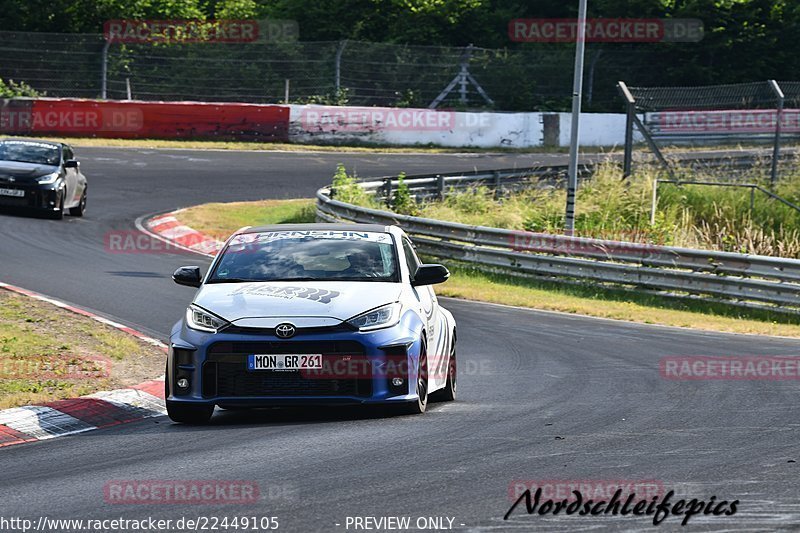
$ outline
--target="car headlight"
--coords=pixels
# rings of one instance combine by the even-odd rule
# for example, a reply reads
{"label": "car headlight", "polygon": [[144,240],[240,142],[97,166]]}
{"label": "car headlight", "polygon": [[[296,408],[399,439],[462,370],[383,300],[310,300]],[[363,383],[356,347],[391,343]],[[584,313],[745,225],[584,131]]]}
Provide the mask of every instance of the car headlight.
{"label": "car headlight", "polygon": [[345,322],[355,327],[361,331],[367,331],[389,327],[393,326],[399,322],[402,305],[398,302],[380,307],[366,312],[350,319]]}
{"label": "car headlight", "polygon": [[186,323],[190,328],[206,332],[215,333],[229,324],[227,321],[202,309],[194,305],[190,305],[186,311]]}
{"label": "car headlight", "polygon": [[37,183],[41,185],[46,185],[54,183],[60,176],[59,172],[53,172],[53,173],[43,176],[36,178]]}

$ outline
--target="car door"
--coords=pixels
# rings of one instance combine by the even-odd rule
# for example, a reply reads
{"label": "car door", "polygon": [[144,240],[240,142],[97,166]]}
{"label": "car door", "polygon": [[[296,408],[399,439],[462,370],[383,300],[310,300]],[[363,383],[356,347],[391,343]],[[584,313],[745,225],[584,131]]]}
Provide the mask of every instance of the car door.
{"label": "car door", "polygon": [[[439,322],[438,302],[431,286],[422,286],[418,287],[412,287],[412,291],[420,305],[426,325],[426,337],[428,364],[428,372],[432,387],[438,387],[444,373],[442,368],[446,363],[446,350],[441,341],[443,331],[440,331]],[[404,253],[411,278],[421,264],[411,242],[407,237],[402,237],[402,244]]]}

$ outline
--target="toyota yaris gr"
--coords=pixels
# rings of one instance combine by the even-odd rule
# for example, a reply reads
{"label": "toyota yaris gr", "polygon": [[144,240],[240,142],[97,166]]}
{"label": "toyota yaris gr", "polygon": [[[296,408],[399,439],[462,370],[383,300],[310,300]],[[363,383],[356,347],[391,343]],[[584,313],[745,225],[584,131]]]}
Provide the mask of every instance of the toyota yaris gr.
{"label": "toyota yaris gr", "polygon": [[422,264],[403,230],[394,226],[339,224],[305,224],[243,228],[229,238],[204,277],[197,266],[180,267],[172,276],[176,283],[199,288],[183,319],[172,329],[165,379],[167,411],[172,421],[201,424],[209,420],[216,406],[229,409],[308,404],[385,404],[393,410],[409,413],[424,413],[429,400],[453,401],[456,395],[456,324],[450,312],[440,306],[431,285],[447,281],[450,272],[442,265]]}

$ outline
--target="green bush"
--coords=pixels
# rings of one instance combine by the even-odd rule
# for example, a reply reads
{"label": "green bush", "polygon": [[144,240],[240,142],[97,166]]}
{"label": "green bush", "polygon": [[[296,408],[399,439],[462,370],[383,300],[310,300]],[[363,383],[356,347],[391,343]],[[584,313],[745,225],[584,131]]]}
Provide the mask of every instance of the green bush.
{"label": "green bush", "polygon": [[44,93],[38,91],[23,82],[16,82],[10,79],[7,82],[0,78],[0,98],[32,97],[37,97],[44,96]]}
{"label": "green bush", "polygon": [[407,215],[416,215],[418,211],[417,203],[412,196],[408,185],[405,181],[405,173],[400,173],[398,177],[398,185],[391,202],[391,207],[394,212]]}

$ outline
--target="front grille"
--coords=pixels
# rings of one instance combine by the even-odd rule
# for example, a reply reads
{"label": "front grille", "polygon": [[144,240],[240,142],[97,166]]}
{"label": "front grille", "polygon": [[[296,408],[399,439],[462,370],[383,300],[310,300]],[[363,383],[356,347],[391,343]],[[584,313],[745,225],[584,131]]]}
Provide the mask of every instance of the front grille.
{"label": "front grille", "polygon": [[372,381],[364,376],[356,376],[340,378],[319,377],[315,378],[292,371],[247,371],[247,355],[255,353],[264,354],[323,354],[323,360],[329,363],[336,359],[349,356],[364,356],[364,348],[360,343],[349,341],[280,342],[260,342],[224,342],[216,343],[209,348],[206,361],[203,366],[203,396],[207,398],[223,397],[314,396],[346,396],[369,397],[372,393]]}
{"label": "front grille", "polygon": [[[335,333],[340,332],[356,331],[356,329],[346,323],[342,323],[337,325],[302,328],[298,327],[297,334]],[[223,332],[227,334],[264,335],[275,336],[274,328],[262,328],[238,326],[233,324],[226,327]]]}

